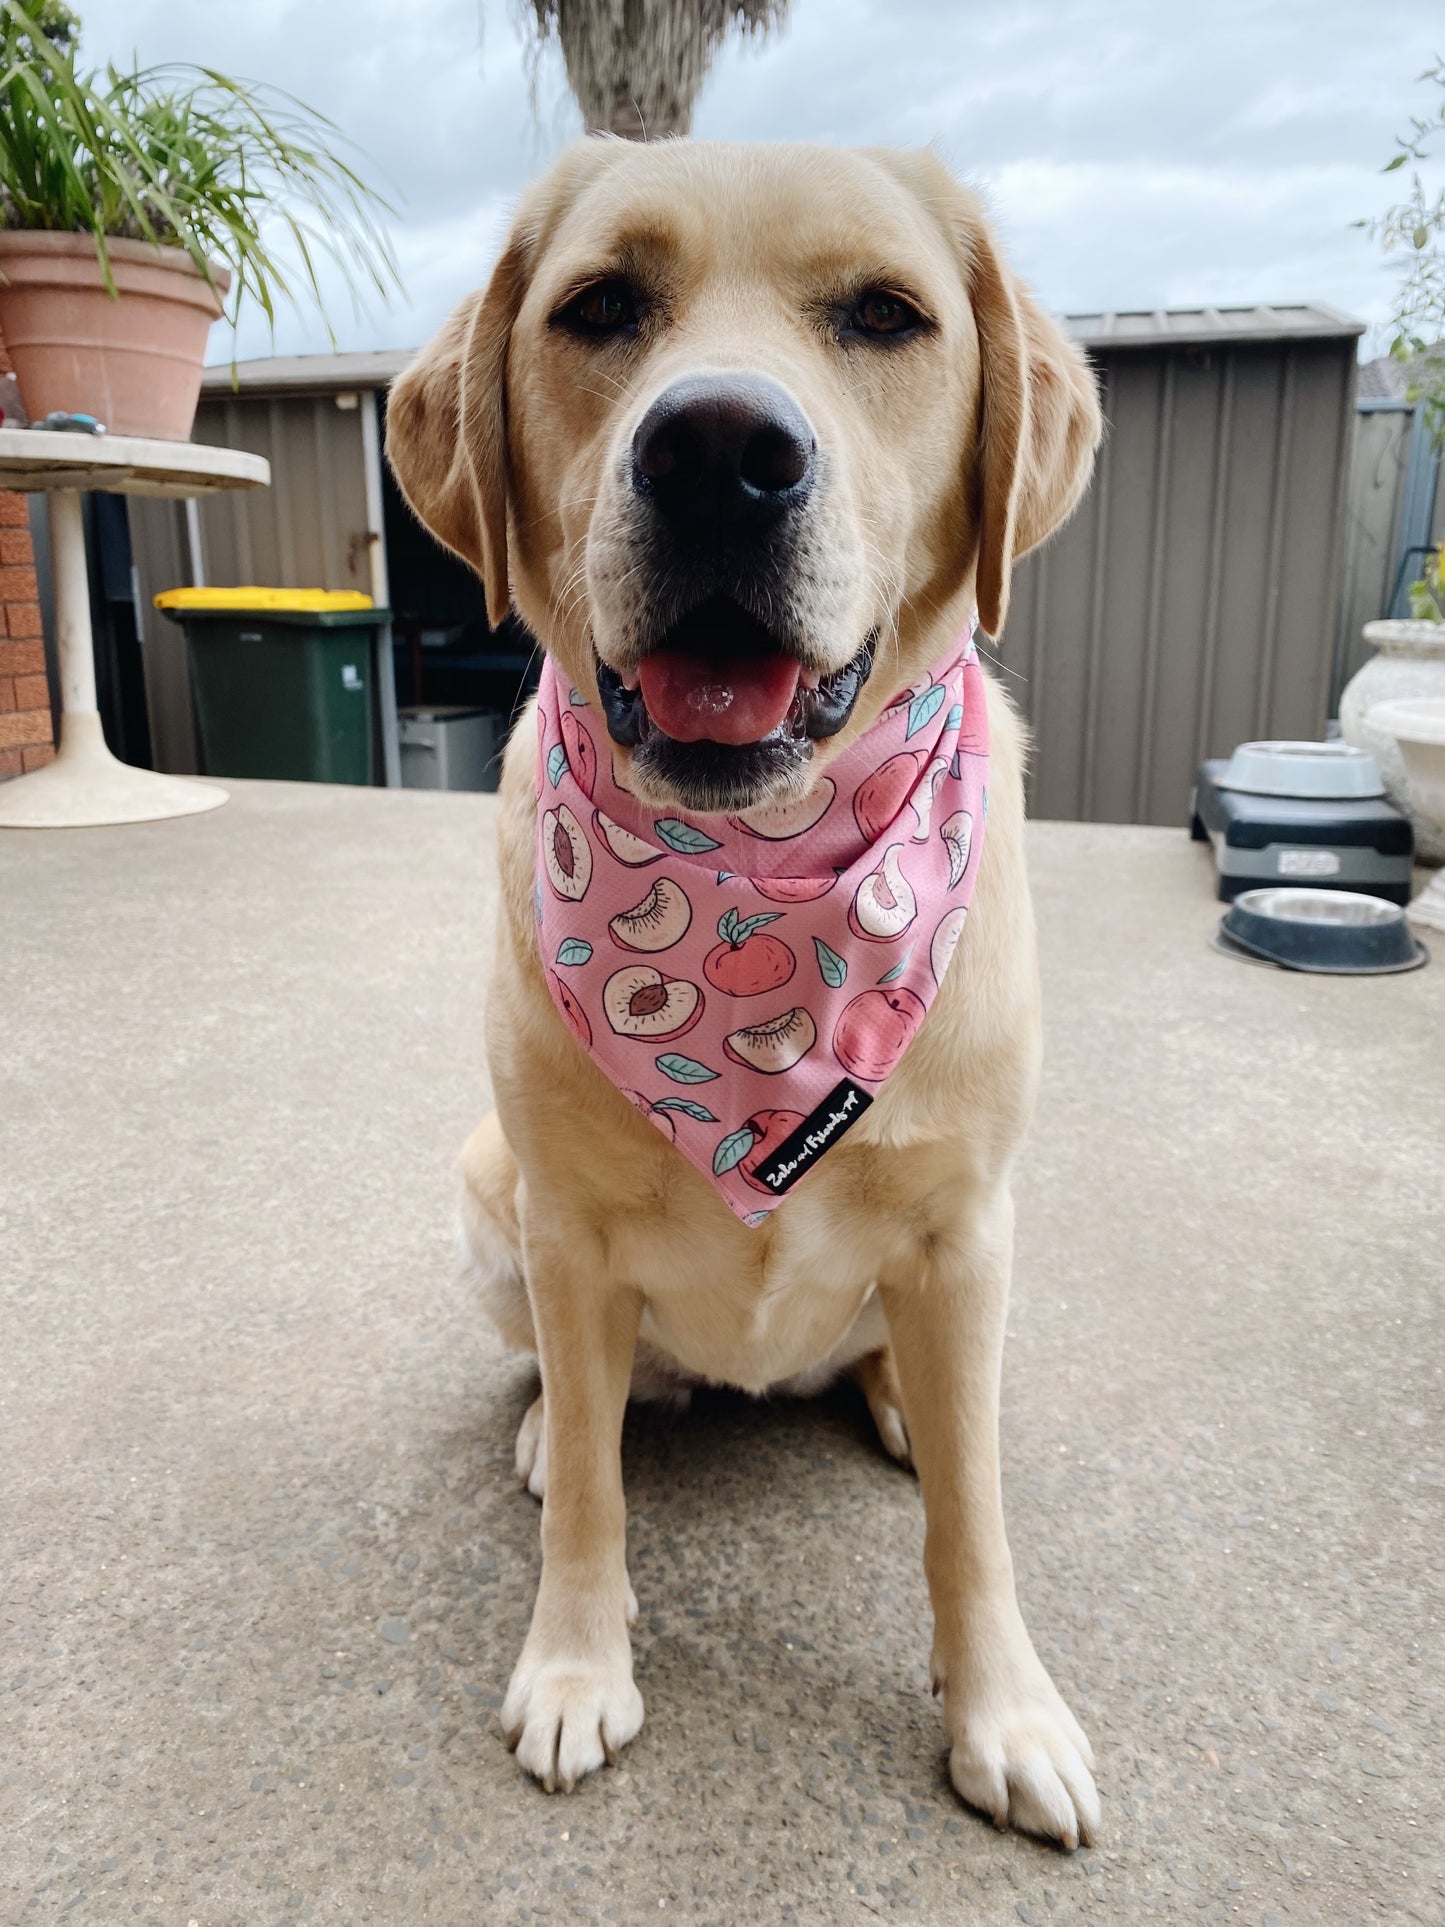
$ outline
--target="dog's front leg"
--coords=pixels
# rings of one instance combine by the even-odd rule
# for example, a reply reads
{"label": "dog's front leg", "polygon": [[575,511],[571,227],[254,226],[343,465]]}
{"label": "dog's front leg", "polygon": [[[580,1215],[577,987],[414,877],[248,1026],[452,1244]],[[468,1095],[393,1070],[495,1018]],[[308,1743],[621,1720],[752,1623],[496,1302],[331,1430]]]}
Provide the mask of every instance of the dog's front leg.
{"label": "dog's front leg", "polygon": [[603,1256],[586,1236],[538,1210],[524,1231],[524,1254],[544,1387],[548,1477],[542,1517],[543,1569],[528,1635],[501,1712],[504,1730],[521,1763],[547,1788],[571,1790],[579,1778],[615,1757],[640,1729],[644,1710],[633,1676],[628,1625],[637,1612],[626,1569],[620,1438],[641,1311],[638,1293],[609,1284]]}
{"label": "dog's front leg", "polygon": [[1013,1241],[1013,1207],[1006,1184],[974,1193],[954,1223],[931,1240],[912,1276],[881,1287],[926,1514],[925,1567],[936,1621],[932,1663],[935,1691],[942,1693],[953,1784],[963,1798],[995,1819],[1074,1846],[1091,1841],[1100,1821],[1090,1745],[1034,1650],[1017,1602],[1002,1507],[998,1438],[999,1392]]}

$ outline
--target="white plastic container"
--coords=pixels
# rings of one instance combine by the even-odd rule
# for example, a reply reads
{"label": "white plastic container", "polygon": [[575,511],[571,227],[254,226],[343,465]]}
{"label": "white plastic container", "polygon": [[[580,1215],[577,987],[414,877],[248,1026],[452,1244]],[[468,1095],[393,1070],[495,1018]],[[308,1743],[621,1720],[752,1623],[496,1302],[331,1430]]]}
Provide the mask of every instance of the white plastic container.
{"label": "white plastic container", "polygon": [[1385,793],[1377,758],[1365,750],[1340,740],[1323,742],[1278,740],[1246,742],[1237,747],[1219,781],[1223,788],[1264,795],[1319,800],[1363,799]]}
{"label": "white plastic container", "polygon": [[498,787],[502,746],[498,726],[501,719],[490,711],[460,706],[425,706],[399,709],[398,724],[402,786],[453,791],[495,791]]}

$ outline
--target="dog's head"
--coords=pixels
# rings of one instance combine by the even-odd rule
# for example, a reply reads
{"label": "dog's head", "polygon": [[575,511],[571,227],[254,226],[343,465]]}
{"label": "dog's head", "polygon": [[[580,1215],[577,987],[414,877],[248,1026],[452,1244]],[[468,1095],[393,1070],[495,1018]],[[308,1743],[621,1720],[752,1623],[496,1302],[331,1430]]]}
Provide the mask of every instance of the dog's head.
{"label": "dog's head", "polygon": [[891,694],[926,671],[976,602],[984,629],[997,638],[1006,614],[1011,564],[1069,514],[1087,482],[1101,421],[1088,365],[1005,267],[977,202],[930,153],[589,140],[572,147],[526,198],[486,291],[467,299],[391,390],[387,450],[408,500],[428,527],[480,573],[494,623],[514,604],[574,686],[598,697],[629,787],[649,802],[699,812],[740,809],[804,792],[834,749],[868,724]]}

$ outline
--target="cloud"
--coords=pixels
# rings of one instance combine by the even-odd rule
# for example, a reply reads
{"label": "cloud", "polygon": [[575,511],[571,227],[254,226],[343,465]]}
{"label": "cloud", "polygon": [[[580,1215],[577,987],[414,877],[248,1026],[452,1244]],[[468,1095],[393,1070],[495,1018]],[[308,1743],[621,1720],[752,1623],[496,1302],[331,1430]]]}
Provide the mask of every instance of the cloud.
{"label": "cloud", "polygon": [[[1373,321],[1387,311],[1392,276],[1354,220],[1384,207],[1392,193],[1379,171],[1401,129],[1425,101],[1413,78],[1432,56],[1439,15],[1420,0],[1275,0],[1214,0],[1208,9],[1137,0],[1019,0],[1005,9],[951,0],[794,0],[786,29],[765,43],[730,46],[717,63],[695,117],[699,137],[938,145],[954,165],[986,190],[1019,266],[1050,304],[1066,310],[1319,299]],[[84,8],[83,53],[95,59],[194,60],[282,85],[331,116],[368,157],[367,168],[402,200],[394,231],[407,294],[391,308],[356,315],[338,290],[332,322],[344,347],[403,345],[423,339],[461,295],[484,280],[518,189],[578,127],[555,55],[542,62],[535,115],[512,0],[308,0],[250,0],[246,8],[176,8],[172,0],[91,0]],[[275,339],[279,351],[325,350],[326,331],[314,315],[282,316]],[[241,354],[269,352],[265,322],[254,314],[241,325]]]}

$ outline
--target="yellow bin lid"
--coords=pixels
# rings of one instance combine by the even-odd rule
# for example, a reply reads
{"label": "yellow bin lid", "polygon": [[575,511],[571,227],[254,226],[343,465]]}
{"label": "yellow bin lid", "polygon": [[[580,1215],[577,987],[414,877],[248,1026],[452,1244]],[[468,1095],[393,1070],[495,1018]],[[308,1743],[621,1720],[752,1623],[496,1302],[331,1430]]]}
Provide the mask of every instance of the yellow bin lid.
{"label": "yellow bin lid", "polygon": [[260,611],[322,613],[368,610],[373,607],[372,597],[357,591],[328,591],[317,589],[286,589],[255,586],[225,588],[178,588],[155,594],[154,607],[165,610]]}

